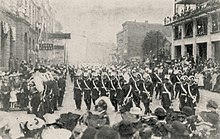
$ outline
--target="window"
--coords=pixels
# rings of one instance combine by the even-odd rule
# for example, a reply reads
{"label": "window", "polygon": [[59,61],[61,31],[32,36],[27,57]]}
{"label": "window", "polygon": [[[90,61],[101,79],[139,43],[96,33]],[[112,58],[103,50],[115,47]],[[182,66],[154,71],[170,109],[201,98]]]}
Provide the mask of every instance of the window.
{"label": "window", "polygon": [[187,38],[188,37],[192,37],[193,35],[193,22],[191,21],[187,23],[185,23],[185,37]]}
{"label": "window", "polygon": [[176,26],[174,28],[174,39],[181,39],[182,33],[182,29],[180,25]]}
{"label": "window", "polygon": [[220,19],[219,15],[220,17],[220,13],[216,13],[212,14],[211,18],[212,16],[212,32],[215,32],[220,30]]}
{"label": "window", "polygon": [[206,35],[207,34],[207,30],[208,20],[206,16],[205,18],[201,18],[197,19],[197,35]]}

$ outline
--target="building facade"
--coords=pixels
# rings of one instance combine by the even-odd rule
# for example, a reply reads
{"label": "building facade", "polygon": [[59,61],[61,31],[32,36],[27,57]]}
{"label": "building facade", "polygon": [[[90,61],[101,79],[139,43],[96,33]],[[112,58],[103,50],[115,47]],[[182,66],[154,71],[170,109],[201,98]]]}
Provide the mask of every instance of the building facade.
{"label": "building facade", "polygon": [[117,48],[120,61],[121,62],[130,61],[131,59],[142,60],[143,60],[142,44],[143,44],[147,32],[151,31],[158,31],[162,32],[165,36],[170,37],[171,35],[171,29],[170,31],[169,27],[165,27],[161,24],[155,24],[146,22],[148,21],[142,22],[130,21],[126,21],[126,22],[122,24],[123,28],[123,30],[118,33],[117,36]]}
{"label": "building facade", "polygon": [[35,63],[39,57],[39,44],[48,42],[47,35],[49,33],[60,30],[60,25],[58,30],[56,27],[61,24],[59,24],[55,16],[56,12],[50,4],[49,0],[0,0],[1,3],[0,8],[0,56],[1,60],[0,61],[0,65],[1,69],[7,70],[9,65],[9,58],[13,59],[18,58],[20,62],[24,60],[31,64],[35,64]]}
{"label": "building facade", "polygon": [[217,0],[175,0],[175,5],[174,16],[168,17],[164,20],[166,26],[172,26],[172,59],[179,58],[185,56],[192,56],[198,61],[204,61],[210,58],[217,61],[220,61],[220,2]]}

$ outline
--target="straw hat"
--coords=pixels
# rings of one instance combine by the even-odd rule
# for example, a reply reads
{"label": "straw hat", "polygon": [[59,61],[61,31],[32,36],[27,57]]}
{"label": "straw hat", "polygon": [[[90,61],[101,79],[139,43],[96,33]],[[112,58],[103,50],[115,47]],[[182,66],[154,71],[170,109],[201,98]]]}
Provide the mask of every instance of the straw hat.
{"label": "straw hat", "polygon": [[48,130],[43,130],[42,135],[42,139],[69,139],[72,135],[72,134],[69,130],[63,129],[46,129]]}

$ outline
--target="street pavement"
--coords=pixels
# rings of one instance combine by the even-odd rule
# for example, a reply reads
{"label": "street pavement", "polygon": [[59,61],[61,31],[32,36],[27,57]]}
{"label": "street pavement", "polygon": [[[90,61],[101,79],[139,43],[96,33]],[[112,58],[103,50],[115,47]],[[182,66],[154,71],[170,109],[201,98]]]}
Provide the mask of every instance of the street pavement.
{"label": "street pavement", "polygon": [[[83,100],[82,103],[82,108],[80,111],[76,110],[75,103],[73,97],[73,84],[68,77],[67,81],[67,85],[63,103],[63,107],[60,107],[58,111],[54,111],[56,112],[52,115],[59,117],[61,113],[66,113],[70,112],[78,114],[82,114],[86,113],[86,106]],[[199,102],[198,105],[196,113],[197,113],[206,109],[206,105],[208,101],[209,100],[211,99],[215,101],[220,107],[220,94],[212,92],[205,90],[200,90],[201,97]],[[13,111],[9,112],[11,116],[18,118],[22,117],[23,118],[27,116],[28,117],[29,115],[24,111]],[[160,100],[156,99],[153,98],[153,102],[150,105],[151,110],[154,111],[156,108],[161,106],[160,104]],[[120,119],[121,118],[119,113],[113,112],[115,113],[110,116],[110,120],[114,120],[114,122],[116,122],[115,120],[119,121]],[[173,105],[174,110],[178,110],[179,104],[178,99],[175,99]],[[143,103],[142,105],[141,103],[141,107],[144,112],[144,110]],[[219,107],[217,111],[220,113],[220,110]],[[94,109],[93,103],[92,105],[92,109]]]}

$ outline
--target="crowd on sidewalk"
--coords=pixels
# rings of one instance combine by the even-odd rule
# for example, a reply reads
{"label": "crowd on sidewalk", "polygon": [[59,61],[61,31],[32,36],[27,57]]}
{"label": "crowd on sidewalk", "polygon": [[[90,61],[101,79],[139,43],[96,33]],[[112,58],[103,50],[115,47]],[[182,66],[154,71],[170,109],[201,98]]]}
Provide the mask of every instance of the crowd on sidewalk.
{"label": "crowd on sidewalk", "polygon": [[[0,137],[14,139],[18,138],[47,139],[52,138],[57,139],[61,138],[66,139],[104,139],[189,139],[187,138],[203,139],[208,138],[219,139],[219,122],[218,105],[214,100],[209,100],[206,106],[208,110],[199,110],[202,112],[197,113],[197,106],[200,99],[200,89],[210,90],[218,92],[220,87],[219,65],[211,59],[196,65],[192,57],[187,57],[179,60],[159,62],[161,63],[139,64],[134,65],[130,64],[91,66],[69,65],[68,67],[60,65],[52,66],[41,66],[34,69],[23,61],[20,70],[7,73],[1,71],[1,76],[3,83],[1,87],[2,102],[4,111],[10,110],[9,108],[17,107],[24,109],[33,114],[30,119],[18,120],[11,125],[10,122],[4,120],[6,116],[9,120],[10,114],[7,112],[0,115],[8,115],[0,118],[1,126]],[[71,112],[58,115],[53,114],[62,103],[66,85],[65,81],[68,72],[73,84],[73,98],[75,103],[76,109]],[[151,107],[157,98],[161,103],[154,111]],[[80,114],[83,100],[85,102],[87,110],[84,114]],[[178,109],[173,109],[174,101],[177,105]]]}

